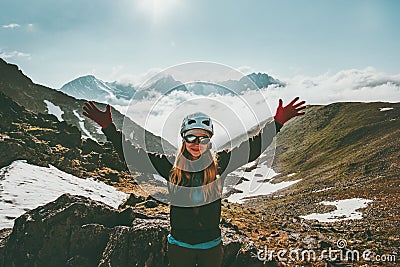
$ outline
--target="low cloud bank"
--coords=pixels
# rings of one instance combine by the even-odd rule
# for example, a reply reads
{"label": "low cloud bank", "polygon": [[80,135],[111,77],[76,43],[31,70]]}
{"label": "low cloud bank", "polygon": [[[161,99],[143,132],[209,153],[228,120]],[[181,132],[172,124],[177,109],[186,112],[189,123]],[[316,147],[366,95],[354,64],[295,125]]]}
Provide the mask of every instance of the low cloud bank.
{"label": "low cloud bank", "polygon": [[257,123],[273,116],[278,103],[279,98],[283,98],[285,105],[297,95],[308,104],[328,104],[336,102],[373,102],[377,101],[388,102],[400,102],[400,74],[392,75],[379,72],[372,68],[367,68],[362,70],[346,70],[333,74],[328,73],[315,77],[297,76],[283,81],[288,85],[284,87],[276,87],[272,86],[258,91],[248,91],[236,96],[230,95],[221,95],[213,94],[209,96],[199,96],[190,92],[176,91],[166,96],[157,93],[150,99],[132,101],[128,107],[123,105],[116,106],[120,111],[126,113],[133,120],[155,134],[162,136],[175,145],[179,145],[180,141],[179,132],[180,124],[185,114],[200,111],[207,113],[214,119],[216,135],[215,140],[217,146],[234,137],[257,124]]}

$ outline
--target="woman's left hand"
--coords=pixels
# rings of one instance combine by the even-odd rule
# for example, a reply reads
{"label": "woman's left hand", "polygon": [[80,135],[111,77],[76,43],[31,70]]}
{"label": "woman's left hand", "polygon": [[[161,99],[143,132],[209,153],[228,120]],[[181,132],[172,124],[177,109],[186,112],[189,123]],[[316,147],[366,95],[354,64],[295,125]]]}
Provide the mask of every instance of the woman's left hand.
{"label": "woman's left hand", "polygon": [[101,126],[103,128],[107,128],[112,122],[113,124],[112,116],[111,107],[108,103],[105,111],[101,110],[100,110],[93,101],[85,101],[83,107],[82,106],[83,111],[83,115],[91,119]]}
{"label": "woman's left hand", "polygon": [[283,125],[292,118],[300,115],[304,115],[305,113],[306,112],[301,112],[299,111],[306,108],[305,104],[305,100],[298,103],[296,103],[299,99],[299,97],[295,97],[289,104],[283,107],[283,103],[282,99],[279,99],[279,105],[276,111],[276,113],[274,117],[274,120]]}

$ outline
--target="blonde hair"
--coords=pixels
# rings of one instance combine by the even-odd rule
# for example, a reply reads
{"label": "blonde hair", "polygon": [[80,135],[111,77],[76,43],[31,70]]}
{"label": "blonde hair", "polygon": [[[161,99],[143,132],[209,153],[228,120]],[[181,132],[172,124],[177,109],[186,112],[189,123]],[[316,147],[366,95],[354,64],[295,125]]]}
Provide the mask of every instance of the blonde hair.
{"label": "blonde hair", "polygon": [[[221,197],[222,193],[222,186],[221,179],[217,179],[218,173],[218,163],[216,154],[209,149],[207,149],[202,156],[205,158],[204,162],[211,162],[211,164],[204,169],[204,179],[202,185],[204,200],[211,200],[214,196]],[[192,186],[192,176],[187,170],[191,170],[191,162],[194,158],[186,149],[185,143],[184,141],[176,157],[174,165],[170,172],[169,179],[174,192],[178,186]]]}

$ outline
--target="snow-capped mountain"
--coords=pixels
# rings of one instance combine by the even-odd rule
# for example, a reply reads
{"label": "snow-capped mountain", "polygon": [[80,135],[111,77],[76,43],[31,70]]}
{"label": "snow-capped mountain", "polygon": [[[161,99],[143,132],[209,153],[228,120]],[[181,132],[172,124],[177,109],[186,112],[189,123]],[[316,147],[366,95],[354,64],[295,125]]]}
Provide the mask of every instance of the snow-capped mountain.
{"label": "snow-capped mountain", "polygon": [[219,82],[220,85],[211,84],[199,82],[195,82],[188,84],[183,84],[175,79],[170,75],[154,78],[141,87],[134,88],[132,85],[124,85],[117,82],[105,82],[92,75],[83,76],[73,80],[62,86],[59,90],[73,97],[80,99],[92,100],[105,103],[114,104],[122,104],[123,100],[139,99],[149,98],[155,95],[163,94],[167,94],[173,91],[184,91],[191,92],[197,95],[207,96],[211,94],[218,94],[222,95],[234,93],[240,93],[247,90],[252,90],[266,88],[271,85],[282,86],[286,86],[282,82],[264,73],[252,73],[238,80],[231,80]]}
{"label": "snow-capped mountain", "polygon": [[[246,76],[256,84],[258,88],[265,88],[269,86],[270,85],[284,86],[286,85],[282,82],[272,77],[267,74],[263,73],[252,73]],[[241,81],[245,78],[243,78],[239,81]]]}
{"label": "snow-capped mountain", "polygon": [[239,93],[248,90],[252,90],[259,89],[268,88],[268,86],[273,85],[281,87],[286,85],[284,83],[264,73],[251,73],[241,78],[239,81],[235,80],[230,80],[222,82],[220,83],[224,86],[230,90],[236,92],[234,93]]}
{"label": "snow-capped mountain", "polygon": [[138,88],[134,96],[134,99],[141,99],[149,97],[154,93],[168,94],[172,91],[177,91],[175,90],[184,91],[188,91],[188,90],[185,85],[184,85],[180,82],[175,80],[171,75],[167,75],[162,77],[157,77],[148,82],[142,88]]}
{"label": "snow-capped mountain", "polygon": [[132,98],[136,91],[133,85],[127,85],[121,84],[115,81],[111,83],[107,82],[104,83],[108,86],[109,86],[112,91],[116,96],[118,98],[129,100]]}
{"label": "snow-capped mountain", "polygon": [[123,85],[116,82],[109,83],[101,80],[92,75],[87,75],[75,79],[62,86],[59,90],[65,93],[78,99],[90,100],[109,103],[111,104],[119,101],[117,100],[130,100],[135,92],[135,88],[130,85]]}

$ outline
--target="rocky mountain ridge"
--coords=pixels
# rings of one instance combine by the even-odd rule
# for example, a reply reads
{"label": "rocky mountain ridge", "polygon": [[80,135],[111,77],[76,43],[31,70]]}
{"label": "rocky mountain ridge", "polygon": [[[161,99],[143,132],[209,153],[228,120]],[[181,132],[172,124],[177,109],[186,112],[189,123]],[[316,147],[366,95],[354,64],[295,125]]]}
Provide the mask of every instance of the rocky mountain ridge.
{"label": "rocky mountain ridge", "polygon": [[[85,100],[79,100],[53,89],[40,85],[35,84],[19,70],[17,66],[6,62],[0,58],[0,92],[7,96],[19,105],[36,114],[44,114],[48,115],[50,111],[48,105],[50,103],[59,108],[63,112],[61,116],[63,120],[67,123],[77,127],[82,134],[90,137],[95,140],[102,142],[106,141],[105,135],[100,131],[100,127],[95,123],[89,119],[85,118],[82,114],[82,107]],[[131,140],[133,143],[142,147],[147,147],[152,151],[167,153],[174,153],[175,147],[165,140],[161,142],[161,137],[157,136],[146,130],[122,114],[117,109],[112,108],[113,116],[113,120],[119,129],[124,129],[124,133],[129,137],[132,132],[136,133]],[[105,109],[105,103],[96,103],[100,108]]]}

